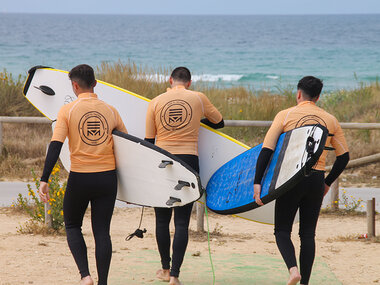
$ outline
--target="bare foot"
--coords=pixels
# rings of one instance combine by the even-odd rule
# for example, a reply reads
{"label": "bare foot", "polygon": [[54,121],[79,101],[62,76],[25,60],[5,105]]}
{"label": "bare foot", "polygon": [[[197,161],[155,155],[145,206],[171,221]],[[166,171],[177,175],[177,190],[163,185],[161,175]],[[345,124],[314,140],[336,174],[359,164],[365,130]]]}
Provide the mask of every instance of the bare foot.
{"label": "bare foot", "polygon": [[289,269],[289,279],[287,285],[295,285],[301,280],[301,276],[299,272],[297,267],[293,267]]}
{"label": "bare foot", "polygon": [[166,269],[158,269],[156,273],[156,277],[161,280],[168,282],[170,281],[170,270]]}
{"label": "bare foot", "polygon": [[94,283],[90,275],[87,276],[81,279],[80,284],[81,285],[94,285]]}
{"label": "bare foot", "polygon": [[181,283],[177,277],[170,276],[170,278],[169,285],[183,285],[183,283]]}

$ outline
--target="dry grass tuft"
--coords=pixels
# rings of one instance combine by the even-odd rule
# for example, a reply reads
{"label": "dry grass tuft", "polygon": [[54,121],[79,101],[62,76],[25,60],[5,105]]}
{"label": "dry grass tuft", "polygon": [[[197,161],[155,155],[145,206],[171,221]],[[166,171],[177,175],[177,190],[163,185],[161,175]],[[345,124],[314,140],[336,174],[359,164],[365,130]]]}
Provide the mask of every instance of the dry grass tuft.
{"label": "dry grass tuft", "polygon": [[330,243],[341,242],[359,242],[376,243],[380,243],[380,237],[365,238],[363,234],[347,234],[349,235],[341,236],[337,236],[332,238],[328,238],[326,241]]}
{"label": "dry grass tuft", "polygon": [[20,74],[16,80],[13,79],[12,75],[5,71],[0,73],[0,116],[42,116],[24,97],[22,93],[23,86],[25,79]]}
{"label": "dry grass tuft", "polygon": [[365,216],[366,214],[366,212],[354,211],[349,211],[345,209],[344,209],[324,208],[322,209],[321,210],[321,215],[336,216]]}
{"label": "dry grass tuft", "polygon": [[113,64],[103,62],[100,67],[96,67],[97,77],[101,80],[110,83],[138,94],[151,99],[160,94],[166,91],[167,85],[166,81],[162,80],[157,80],[157,74],[168,75],[170,71],[163,69],[157,70],[157,71],[146,67],[138,66],[132,62],[124,64],[120,61]]}
{"label": "dry grass tuft", "polygon": [[[209,232],[210,240],[211,242],[215,242],[220,245],[223,244],[229,240],[238,241],[244,240],[248,240],[254,238],[254,236],[250,234],[242,233],[225,233],[221,231],[222,227],[218,224],[216,224],[214,229],[213,230]],[[189,229],[189,235],[192,241],[205,242],[208,240],[208,236],[207,231],[201,232],[196,231],[191,229]]]}
{"label": "dry grass tuft", "polygon": [[[20,225],[18,228],[18,232],[22,234],[30,234],[34,235],[36,234],[46,236],[61,236],[66,235],[64,228],[63,228],[59,230],[58,231],[52,228],[50,228],[44,225],[33,220],[28,220],[24,225]],[[42,246],[48,246],[44,243],[40,243],[37,245]]]}
{"label": "dry grass tuft", "polygon": [[31,180],[31,169],[35,169],[37,172],[42,171],[42,167],[45,157],[47,145],[49,144],[51,136],[51,129],[49,125],[41,124],[3,124],[3,141],[4,145],[0,157],[0,167],[2,175],[1,178]]}

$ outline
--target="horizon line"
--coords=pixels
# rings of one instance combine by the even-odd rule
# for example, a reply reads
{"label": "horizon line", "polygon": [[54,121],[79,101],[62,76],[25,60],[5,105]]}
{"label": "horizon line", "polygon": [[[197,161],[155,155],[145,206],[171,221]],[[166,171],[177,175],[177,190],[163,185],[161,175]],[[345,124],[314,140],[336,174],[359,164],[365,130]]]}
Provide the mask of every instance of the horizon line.
{"label": "horizon line", "polygon": [[199,14],[191,14],[165,13],[167,14],[149,13],[144,14],[136,13],[127,13],[123,14],[117,13],[82,13],[76,12],[70,13],[48,12],[14,12],[0,11],[0,14],[17,14],[40,15],[77,15],[100,16],[338,16],[361,15],[380,15],[380,12],[368,13],[370,12],[362,13],[334,13],[300,13],[282,14],[278,13],[266,14],[265,13],[259,14]]}

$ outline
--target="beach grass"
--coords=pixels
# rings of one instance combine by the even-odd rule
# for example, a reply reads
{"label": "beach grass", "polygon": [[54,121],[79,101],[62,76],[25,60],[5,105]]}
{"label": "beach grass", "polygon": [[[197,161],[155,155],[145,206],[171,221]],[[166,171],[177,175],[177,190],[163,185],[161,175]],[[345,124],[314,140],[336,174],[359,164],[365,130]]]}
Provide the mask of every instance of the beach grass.
{"label": "beach grass", "polygon": [[380,237],[376,236],[371,238],[366,236],[367,235],[356,233],[358,234],[354,234],[340,235],[333,238],[328,238],[326,241],[330,243],[341,242],[351,242],[356,241],[360,242],[373,243],[380,243]]}
{"label": "beach grass", "polygon": [[[202,82],[197,82],[192,85],[191,89],[205,93],[216,107],[221,111],[224,119],[233,120],[273,120],[274,116],[281,110],[295,105],[295,89],[289,86],[283,87],[279,84],[275,93],[240,86],[230,87],[222,87]],[[37,171],[42,168],[46,147],[49,142],[51,134],[50,125],[3,124],[3,138],[4,146],[1,152],[0,165],[1,178],[23,178],[30,179],[30,167]],[[361,84],[355,90],[339,90],[326,94],[322,94],[318,105],[336,116],[340,122],[380,122],[380,87],[378,81],[374,84],[369,86]],[[95,68],[98,79],[115,85],[141,95],[150,99],[166,91],[169,86],[166,80],[170,71],[166,69],[153,69],[149,67],[139,66],[132,62],[125,63],[119,62],[113,63],[104,63]],[[23,84],[25,79],[20,76],[15,79],[5,71],[0,74],[0,116],[42,116],[22,95]],[[351,159],[380,152],[380,132],[376,130],[344,130],[349,145]],[[268,128],[226,127],[221,131],[251,146],[261,143]],[[333,155],[329,154],[328,163],[332,161]],[[157,78],[157,74],[164,75]]]}
{"label": "beach grass", "polygon": [[15,80],[11,73],[10,75],[5,69],[3,72],[0,72],[0,116],[42,116],[23,96],[22,91],[25,79],[20,74]]}
{"label": "beach grass", "polygon": [[45,157],[47,146],[50,141],[51,134],[51,129],[50,125],[42,124],[3,124],[3,146],[0,157],[0,179],[22,179],[31,180],[31,169],[36,170],[39,174],[42,169]]}

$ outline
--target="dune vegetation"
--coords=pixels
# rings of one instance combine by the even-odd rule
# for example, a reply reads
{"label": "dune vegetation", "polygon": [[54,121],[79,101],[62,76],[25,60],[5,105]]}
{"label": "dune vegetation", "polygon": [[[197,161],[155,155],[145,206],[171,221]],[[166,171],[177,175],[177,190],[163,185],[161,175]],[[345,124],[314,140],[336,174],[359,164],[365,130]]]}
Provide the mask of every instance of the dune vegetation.
{"label": "dune vegetation", "polygon": [[[278,92],[273,93],[240,86],[232,87],[222,87],[201,82],[196,82],[190,88],[206,94],[223,115],[224,119],[235,120],[272,120],[276,113],[295,104],[295,88],[278,86]],[[31,179],[30,169],[41,171],[45,153],[51,134],[50,125],[16,124],[7,124],[2,124],[3,132],[3,146],[0,157],[0,179]],[[339,90],[326,94],[322,94],[318,104],[329,112],[333,114],[342,122],[380,122],[380,90],[379,81],[369,86],[361,84],[354,90]],[[141,67],[132,62],[124,63],[118,62],[116,63],[104,63],[96,68],[97,78],[149,98],[153,98],[159,94],[165,92],[168,85],[166,79],[170,71],[166,69],[155,70],[148,67]],[[16,79],[5,71],[0,74],[0,116],[42,116],[24,97],[22,91],[25,79],[18,75]],[[350,149],[351,159],[380,152],[380,130],[345,130]],[[234,128],[230,127],[221,130],[251,146],[256,145],[262,141],[268,128]],[[157,74],[163,75],[158,78]]]}

